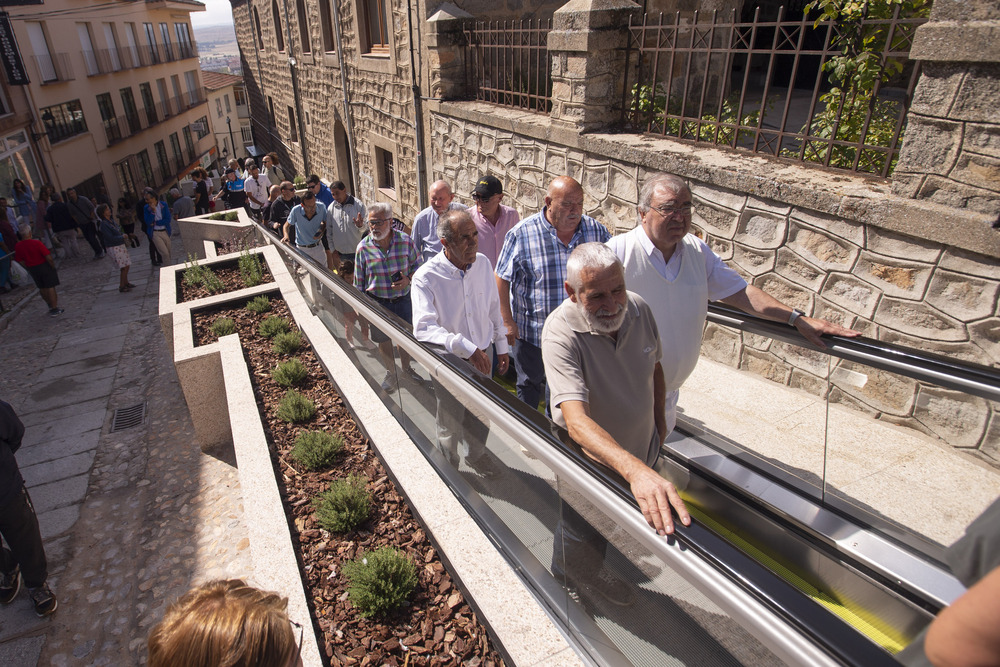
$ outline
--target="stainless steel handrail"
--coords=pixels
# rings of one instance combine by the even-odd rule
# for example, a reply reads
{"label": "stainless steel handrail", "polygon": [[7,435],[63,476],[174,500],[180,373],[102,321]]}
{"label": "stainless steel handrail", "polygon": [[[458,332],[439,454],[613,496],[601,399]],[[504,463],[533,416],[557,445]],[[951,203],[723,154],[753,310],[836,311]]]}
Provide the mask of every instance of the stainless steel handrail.
{"label": "stainless steel handrail", "polygon": [[494,426],[527,449],[556,475],[590,500],[603,512],[670,567],[685,576],[687,580],[755,636],[779,657],[793,664],[812,665],[837,665],[842,663],[820,647],[753,594],[711,565],[693,550],[685,548],[680,540],[660,537],[647,524],[635,506],[603,484],[596,484],[592,473],[569,458],[547,438],[543,438],[519,415],[502,406],[486,393],[467,382],[467,378],[411,337],[396,317],[388,316],[356,290],[346,289],[322,269],[296,250],[281,243],[265,232],[266,238],[295,261],[317,281],[346,302],[372,325],[378,327],[396,345],[448,386],[470,388],[460,397],[469,407],[487,417]]}

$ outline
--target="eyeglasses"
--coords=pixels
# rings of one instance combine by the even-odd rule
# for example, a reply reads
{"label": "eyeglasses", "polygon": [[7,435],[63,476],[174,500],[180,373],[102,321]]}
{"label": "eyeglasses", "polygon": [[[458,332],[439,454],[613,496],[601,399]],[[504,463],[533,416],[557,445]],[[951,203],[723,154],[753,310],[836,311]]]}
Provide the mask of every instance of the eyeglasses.
{"label": "eyeglasses", "polygon": [[377,227],[387,223],[391,222],[391,218],[384,219],[369,219],[368,222],[369,226]]}
{"label": "eyeglasses", "polygon": [[690,213],[693,208],[693,204],[690,202],[676,206],[667,206],[665,205],[657,207],[651,207],[651,210],[657,211],[661,216],[666,217],[679,213],[683,214]]}
{"label": "eyeglasses", "polygon": [[473,200],[483,202],[488,201],[493,198],[496,194],[486,195],[482,195],[474,193],[473,192],[472,197]]}

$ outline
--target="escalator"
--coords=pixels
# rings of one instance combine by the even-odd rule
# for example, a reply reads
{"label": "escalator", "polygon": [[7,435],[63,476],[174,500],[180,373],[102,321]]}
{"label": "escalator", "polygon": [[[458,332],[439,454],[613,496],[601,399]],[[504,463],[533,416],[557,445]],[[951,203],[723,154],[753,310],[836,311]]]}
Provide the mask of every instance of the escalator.
{"label": "escalator", "polygon": [[[792,328],[755,320],[735,311],[712,307],[709,321],[743,340],[748,353],[736,364],[705,359],[682,393],[677,429],[666,442],[656,469],[678,486],[696,520],[665,539],[648,528],[624,482],[592,462],[545,417],[528,409],[497,384],[467,375],[458,364],[425,348],[410,336],[409,327],[288,247],[276,244],[296,272],[310,305],[419,448],[560,626],[586,662],[603,665],[888,665],[963,588],[942,563],[944,549],[1000,492],[1000,473],[986,457],[960,455],[946,443],[947,429],[982,424],[975,449],[996,452],[1000,421],[1000,372],[870,340],[835,340],[823,354],[807,346]],[[609,542],[602,563],[628,591],[629,604],[621,606],[583,586],[564,587],[556,542],[560,523],[571,513],[580,516]],[[437,449],[435,418],[440,392],[447,392],[489,431],[486,446],[498,474],[485,476],[462,459],[456,466]],[[378,389],[385,371],[378,353],[347,345],[345,328],[358,326],[344,314],[354,312],[393,341],[399,389],[388,393]],[[788,365],[784,385],[745,371],[748,364]],[[402,366],[411,364],[425,382],[406,382]],[[928,507],[941,515],[923,525]],[[717,394],[734,394],[731,405]]]}

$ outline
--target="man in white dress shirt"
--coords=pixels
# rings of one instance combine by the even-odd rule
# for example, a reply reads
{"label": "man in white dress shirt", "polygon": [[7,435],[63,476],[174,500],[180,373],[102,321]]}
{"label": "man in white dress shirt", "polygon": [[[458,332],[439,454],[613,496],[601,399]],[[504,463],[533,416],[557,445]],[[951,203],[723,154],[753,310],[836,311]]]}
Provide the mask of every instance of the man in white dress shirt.
{"label": "man in white dress shirt", "polygon": [[680,387],[694,369],[699,357],[708,301],[720,301],[755,316],[792,325],[810,342],[819,347],[825,347],[820,335],[858,336],[859,332],[819,319],[808,317],[802,311],[783,304],[757,287],[747,284],[740,275],[730,268],[702,241],[691,234],[692,198],[690,189],[682,178],[659,172],[649,177],[641,189],[637,209],[641,224],[631,231],[613,238],[607,243],[623,263],[627,287],[645,299],[653,311],[663,349],[662,368],[665,376],[667,433],[673,432],[676,422],[676,410]]}
{"label": "man in white dress shirt", "polygon": [[[509,363],[506,330],[500,312],[499,298],[490,262],[478,251],[478,231],[467,210],[452,210],[440,215],[436,230],[444,250],[424,263],[413,276],[411,287],[414,337],[468,362],[471,371],[489,377],[495,350],[500,374],[506,372]],[[483,420],[465,409],[446,387],[435,381],[437,400],[437,424],[438,446],[457,469],[460,458],[460,441],[464,440],[470,450],[465,461],[485,478],[496,477],[497,470],[485,445],[489,427]]]}

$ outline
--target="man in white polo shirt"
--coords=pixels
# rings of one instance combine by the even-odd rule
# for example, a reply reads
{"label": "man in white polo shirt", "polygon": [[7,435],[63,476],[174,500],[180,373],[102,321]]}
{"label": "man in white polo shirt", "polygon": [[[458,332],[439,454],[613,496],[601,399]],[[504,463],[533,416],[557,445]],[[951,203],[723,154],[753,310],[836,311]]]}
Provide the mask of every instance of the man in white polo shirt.
{"label": "man in white polo shirt", "polygon": [[642,296],[650,306],[656,319],[664,353],[663,365],[666,387],[667,436],[675,426],[679,388],[695,368],[699,357],[708,302],[717,300],[756,316],[793,325],[810,342],[819,347],[826,347],[819,336],[826,334],[853,337],[861,333],[821,319],[807,317],[802,311],[783,304],[757,287],[750,285],[737,273],[726,265],[703,241],[691,234],[692,196],[687,184],[677,176],[659,173],[649,177],[641,189],[637,209],[641,224],[631,231],[614,237],[607,243],[624,265],[626,281],[630,290]]}
{"label": "man in white polo shirt", "polygon": [[[663,536],[673,532],[672,506],[685,526],[691,519],[674,485],[652,470],[667,430],[664,421],[664,388],[659,337],[652,311],[642,298],[627,291],[622,263],[606,245],[592,242],[579,245],[568,258],[565,287],[568,297],[547,317],[540,340],[554,421],[565,428],[586,455],[625,478],[647,522]],[[596,592],[614,604],[628,605],[632,599],[627,587],[605,566],[606,539],[567,504],[557,528],[552,567],[555,574],[563,577],[567,586]]]}

